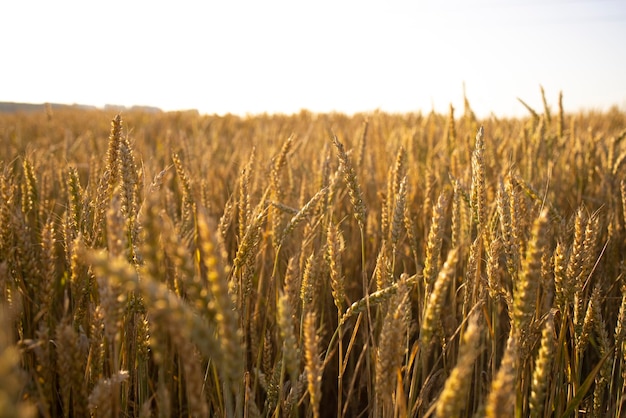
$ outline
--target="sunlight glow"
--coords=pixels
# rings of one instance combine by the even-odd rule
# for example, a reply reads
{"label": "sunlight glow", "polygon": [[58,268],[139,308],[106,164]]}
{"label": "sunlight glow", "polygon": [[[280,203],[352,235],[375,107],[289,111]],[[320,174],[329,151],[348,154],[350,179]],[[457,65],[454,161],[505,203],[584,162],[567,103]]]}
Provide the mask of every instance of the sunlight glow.
{"label": "sunlight glow", "polygon": [[565,110],[606,109],[612,105],[626,107],[626,48],[626,8],[624,1],[559,0],[545,1],[388,1],[321,1],[310,3],[281,1],[181,2],[117,1],[105,2],[53,1],[8,2],[0,7],[0,35],[3,40],[3,64],[0,68],[0,101],[77,103],[86,104],[152,105],[167,110],[195,108],[208,113],[296,112],[303,108],[323,112],[336,110],[348,113],[378,109],[399,112],[436,110],[446,112],[450,103],[462,110],[464,84],[471,104],[477,115],[523,115],[526,111],[516,98],[521,97],[532,106],[541,107],[539,84],[543,85],[551,105],[556,105],[559,90],[563,90]]}

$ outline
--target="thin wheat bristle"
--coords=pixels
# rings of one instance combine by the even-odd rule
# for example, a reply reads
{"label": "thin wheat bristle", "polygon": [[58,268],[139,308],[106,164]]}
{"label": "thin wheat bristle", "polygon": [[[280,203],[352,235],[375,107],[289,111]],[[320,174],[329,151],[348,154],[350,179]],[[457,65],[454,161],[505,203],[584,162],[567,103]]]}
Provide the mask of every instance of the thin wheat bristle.
{"label": "thin wheat bristle", "polygon": [[[372,293],[365,297],[353,303],[346,310],[339,321],[339,325],[344,325],[348,319],[361,313],[365,312],[368,306],[373,307],[377,306],[389,300],[392,296],[396,294],[398,290],[399,283],[397,282],[382,289]],[[409,286],[413,286],[422,277],[414,275],[407,278],[404,282]]]}
{"label": "thin wheat bristle", "polygon": [[278,240],[279,246],[283,243],[284,239],[300,224],[312,214],[316,208],[319,202],[325,198],[327,192],[327,188],[323,188],[316,193],[286,224],[281,232],[280,232]]}
{"label": "thin wheat bristle", "polygon": [[521,99],[520,98],[516,99],[527,109],[532,116],[534,120],[539,120],[540,118],[539,114],[531,107]]}

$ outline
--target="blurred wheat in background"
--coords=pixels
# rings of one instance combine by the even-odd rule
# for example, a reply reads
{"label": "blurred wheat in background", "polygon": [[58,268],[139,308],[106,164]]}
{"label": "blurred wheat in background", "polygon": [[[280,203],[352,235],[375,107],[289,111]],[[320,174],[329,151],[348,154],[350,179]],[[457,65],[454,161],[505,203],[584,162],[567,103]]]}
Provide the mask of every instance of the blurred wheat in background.
{"label": "blurred wheat in background", "polygon": [[0,115],[0,362],[0,417],[287,416],[291,417],[568,416],[622,417],[626,412],[626,286],[625,269],[626,239],[626,115],[617,110],[571,114],[530,109],[529,118],[476,120],[468,101],[461,117],[450,114],[315,114],[304,111],[293,116],[205,116],[186,112],[153,114],[131,111],[118,116],[94,109]]}

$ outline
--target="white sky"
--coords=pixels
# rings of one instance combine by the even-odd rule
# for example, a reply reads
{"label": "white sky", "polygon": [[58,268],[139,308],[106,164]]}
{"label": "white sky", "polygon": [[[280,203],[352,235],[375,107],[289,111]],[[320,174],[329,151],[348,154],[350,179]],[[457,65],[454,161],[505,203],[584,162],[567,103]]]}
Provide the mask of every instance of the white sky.
{"label": "white sky", "polygon": [[85,104],[154,105],[166,110],[195,108],[208,113],[296,112],[303,108],[323,112],[336,110],[348,113],[378,109],[389,111],[447,111],[451,102],[461,115],[463,82],[476,115],[526,115],[518,97],[541,111],[539,84],[544,86],[549,103],[556,109],[559,90],[563,90],[565,110],[606,109],[614,104],[626,110],[626,0],[515,0],[327,1],[240,0],[236,1],[124,1],[12,0],[0,4],[0,101],[78,103]]}

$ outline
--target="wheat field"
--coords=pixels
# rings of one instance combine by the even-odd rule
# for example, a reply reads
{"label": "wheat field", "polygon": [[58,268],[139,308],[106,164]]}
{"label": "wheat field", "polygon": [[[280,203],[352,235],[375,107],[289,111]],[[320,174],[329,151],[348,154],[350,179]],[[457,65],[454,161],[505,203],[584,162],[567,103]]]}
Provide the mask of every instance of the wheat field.
{"label": "wheat field", "polygon": [[626,416],[626,170],[626,114],[617,109],[570,114],[549,108],[544,97],[544,110],[528,109],[528,118],[477,120],[467,100],[462,113],[451,108],[449,114],[314,114],[238,116],[203,116],[193,112],[150,114],[131,111],[118,116],[102,111],[59,110],[37,113],[0,114],[0,394],[0,416],[5,417],[491,417],[617,417]]}

